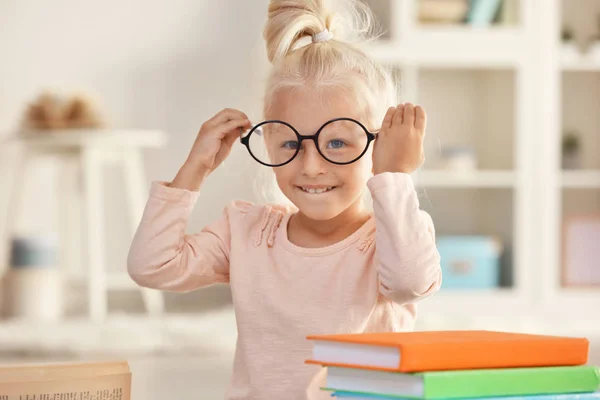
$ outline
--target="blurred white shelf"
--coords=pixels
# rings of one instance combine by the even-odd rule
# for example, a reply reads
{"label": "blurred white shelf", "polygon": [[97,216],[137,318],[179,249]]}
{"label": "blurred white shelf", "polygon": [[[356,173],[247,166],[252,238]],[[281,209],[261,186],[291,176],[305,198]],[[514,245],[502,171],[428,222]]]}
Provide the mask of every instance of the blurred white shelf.
{"label": "blurred white shelf", "polygon": [[577,50],[570,50],[564,47],[561,51],[561,66],[562,70],[575,72],[576,71],[583,71],[581,72],[589,71],[591,72],[596,71],[600,71],[600,56],[596,56],[594,57],[588,54],[581,53]]}
{"label": "blurred white shelf", "polygon": [[495,288],[493,289],[442,289],[430,298],[425,299],[420,303],[419,308],[424,314],[430,313],[443,315],[462,314],[469,310],[468,314],[476,315],[489,314],[489,315],[506,313],[506,310],[524,308],[525,301],[517,290],[510,288]]}
{"label": "blurred white shelf", "polygon": [[600,309],[600,287],[588,287],[574,288],[554,287],[550,296],[547,296],[544,302],[548,310],[554,310],[554,314],[568,315],[572,317],[576,317],[578,323],[590,322],[595,324],[600,329],[599,321],[595,314],[590,314],[590,310],[596,310]]}
{"label": "blurred white shelf", "polygon": [[[137,284],[131,279],[127,273],[112,272],[107,274],[106,279],[106,283],[107,287],[111,290],[126,290],[138,288]],[[81,285],[87,285],[87,277],[83,274],[78,273],[69,277],[71,282]]]}
{"label": "blurred white shelf", "polygon": [[586,304],[590,301],[600,302],[600,286],[598,287],[584,287],[576,288],[578,287],[567,288],[561,287],[558,291],[558,295],[563,298],[569,300],[579,302],[582,304]]}
{"label": "blurred white shelf", "polygon": [[3,351],[14,352],[21,354],[38,354],[42,356],[53,355],[77,354],[82,356],[109,357],[117,353],[130,355],[161,352],[180,352],[186,350],[204,352],[203,356],[208,356],[210,352],[225,357],[233,354],[237,334],[234,310],[232,306],[227,305],[219,309],[202,311],[201,315],[185,313],[173,313],[156,317],[140,314],[119,313],[111,315],[100,324],[78,315],[70,315],[63,320],[55,322],[38,321],[21,318],[2,319],[0,326],[0,341]]}
{"label": "blurred white shelf", "polygon": [[478,68],[512,68],[521,65],[524,58],[525,48],[522,39],[522,30],[517,28],[433,27],[418,27],[410,32],[410,40],[400,43],[384,40],[370,45],[368,52],[377,60],[386,64],[399,65],[417,65],[425,67],[450,68],[465,68],[469,69]]}
{"label": "blurred white shelf", "polygon": [[579,61],[570,60],[566,60],[562,62],[562,70],[569,72],[578,72],[576,71],[585,72],[600,72],[600,62],[586,61],[585,60]]}
{"label": "blurred white shelf", "polygon": [[161,147],[166,144],[168,138],[166,133],[158,130],[120,129],[113,129],[101,128],[99,129],[74,129],[52,130],[42,130],[20,131],[12,133],[6,137],[6,142],[24,142],[30,145],[48,147],[72,147],[97,146],[128,146]]}
{"label": "blurred white shelf", "polygon": [[119,290],[123,290],[137,288],[137,284],[131,279],[128,274],[124,273],[120,274],[116,273],[112,273],[107,276],[107,286],[111,289]]}
{"label": "blurred white shelf", "polygon": [[424,187],[470,188],[513,188],[516,184],[516,174],[511,171],[484,170],[469,172],[457,172],[438,170],[423,170],[415,173],[414,178],[417,186]]}
{"label": "blurred white shelf", "polygon": [[561,183],[562,187],[567,188],[600,188],[600,170],[580,170],[576,171],[563,171],[561,174]]}

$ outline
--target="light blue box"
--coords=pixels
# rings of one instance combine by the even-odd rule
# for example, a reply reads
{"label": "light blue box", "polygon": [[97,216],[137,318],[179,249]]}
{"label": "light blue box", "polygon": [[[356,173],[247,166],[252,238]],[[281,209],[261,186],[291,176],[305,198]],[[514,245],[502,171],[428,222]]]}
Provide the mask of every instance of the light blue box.
{"label": "light blue box", "polygon": [[502,251],[502,245],[497,238],[489,236],[453,236],[441,236],[436,239],[437,247],[441,257],[442,279],[442,288],[449,289],[482,289],[498,287],[500,282],[500,259]]}

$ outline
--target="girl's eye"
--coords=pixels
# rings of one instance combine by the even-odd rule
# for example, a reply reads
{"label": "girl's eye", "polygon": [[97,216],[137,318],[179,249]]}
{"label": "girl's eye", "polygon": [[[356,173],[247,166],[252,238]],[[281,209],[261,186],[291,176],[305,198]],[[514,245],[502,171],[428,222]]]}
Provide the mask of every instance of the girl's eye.
{"label": "girl's eye", "polygon": [[335,140],[331,140],[328,145],[329,148],[337,149],[342,148],[345,144],[343,141],[338,139],[333,139]]}
{"label": "girl's eye", "polygon": [[286,149],[292,150],[296,150],[298,147],[298,141],[287,141],[282,144],[282,147]]}

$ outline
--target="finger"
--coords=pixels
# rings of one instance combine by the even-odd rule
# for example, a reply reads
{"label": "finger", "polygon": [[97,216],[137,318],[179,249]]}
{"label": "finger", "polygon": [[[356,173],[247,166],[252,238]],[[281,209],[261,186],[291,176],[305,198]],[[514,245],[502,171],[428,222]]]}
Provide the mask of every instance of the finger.
{"label": "finger", "polygon": [[229,155],[233,146],[233,145],[236,140],[237,136],[233,135],[228,135],[230,136],[225,136],[225,138],[221,141],[221,145],[215,157],[215,161],[218,163],[222,163]]}
{"label": "finger", "polygon": [[236,109],[228,108],[226,108],[217,114],[219,120],[225,120],[225,121],[238,118],[247,119],[249,119],[247,115],[241,111]]}
{"label": "finger", "polygon": [[392,124],[394,125],[398,125],[402,124],[403,120],[404,106],[404,104],[399,104],[397,107],[395,112],[393,116]]}
{"label": "finger", "polygon": [[231,135],[235,138],[242,134],[245,129],[249,129],[252,124],[248,119],[235,119],[230,121],[222,123],[218,127],[219,137],[223,138],[223,137]]}
{"label": "finger", "polygon": [[415,120],[415,108],[413,104],[411,103],[406,103],[404,109],[403,124],[411,126],[414,126]]}
{"label": "finger", "polygon": [[396,111],[396,107],[390,107],[387,111],[384,117],[382,124],[382,130],[384,130],[390,127],[392,122],[393,117]]}
{"label": "finger", "polygon": [[424,133],[425,129],[426,129],[427,119],[425,111],[422,106],[416,106],[415,109],[415,128],[419,129],[420,130]]}
{"label": "finger", "polygon": [[233,134],[230,134],[226,136],[225,137],[223,140],[224,141],[227,148],[229,149],[233,146],[234,142],[236,142],[238,138],[238,136]]}
{"label": "finger", "polygon": [[229,121],[237,119],[249,119],[246,114],[236,109],[226,108],[221,111],[206,122],[210,125],[215,125],[223,123]]}

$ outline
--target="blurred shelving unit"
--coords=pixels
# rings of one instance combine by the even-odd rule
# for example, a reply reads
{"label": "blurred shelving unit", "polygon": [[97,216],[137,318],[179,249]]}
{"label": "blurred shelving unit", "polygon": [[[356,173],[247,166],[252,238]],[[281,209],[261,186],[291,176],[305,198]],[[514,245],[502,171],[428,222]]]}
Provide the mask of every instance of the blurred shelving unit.
{"label": "blurred shelving unit", "polygon": [[[494,19],[476,23],[458,9],[460,1],[437,1],[437,10],[432,0],[365,0],[371,7],[385,33],[367,48],[371,55],[397,72],[401,82],[400,100],[422,104],[428,112],[428,127],[425,142],[426,164],[413,175],[420,191],[421,205],[434,219],[437,235],[488,235],[500,238],[504,250],[500,262],[501,278],[498,286],[485,289],[445,289],[420,304],[420,318],[433,321],[460,321],[459,325],[489,326],[507,329],[545,330],[549,321],[590,318],[585,301],[594,309],[600,309],[600,290],[562,288],[562,214],[578,211],[585,213],[600,212],[600,45],[597,57],[578,57],[566,51],[560,40],[563,18],[582,18],[590,9],[600,13],[600,0],[520,0],[501,0]],[[560,159],[560,132],[567,127],[589,132],[583,153],[584,169],[562,171]],[[467,171],[452,171],[444,167],[444,148],[468,148],[475,155],[476,167]],[[457,16],[453,22],[424,21],[424,15],[431,10]],[[483,0],[490,6],[494,1]]]}
{"label": "blurred shelving unit", "polygon": [[544,50],[540,59],[540,166],[539,171],[540,183],[540,262],[545,272],[542,277],[542,301],[548,312],[558,315],[571,315],[596,327],[600,327],[600,320],[597,311],[600,307],[600,251],[600,194],[600,3],[596,0],[551,0],[547,4],[540,30]]}

